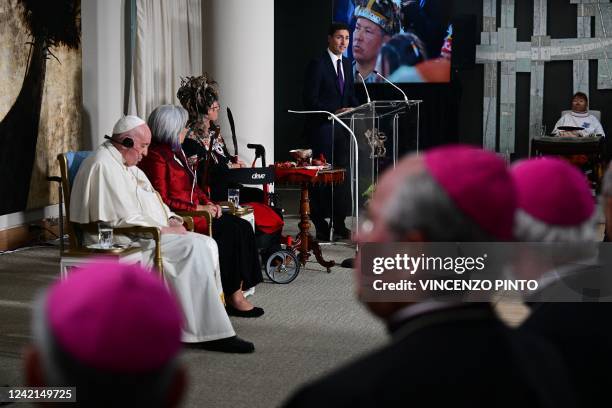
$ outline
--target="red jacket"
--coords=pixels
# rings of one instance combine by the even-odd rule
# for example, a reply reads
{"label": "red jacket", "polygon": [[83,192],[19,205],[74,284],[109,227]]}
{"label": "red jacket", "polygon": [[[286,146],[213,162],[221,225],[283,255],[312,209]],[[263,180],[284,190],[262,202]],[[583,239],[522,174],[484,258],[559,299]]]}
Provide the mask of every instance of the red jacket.
{"label": "red jacket", "polygon": [[[195,211],[198,204],[204,205],[212,202],[207,195],[197,184],[197,179],[187,164],[185,156],[172,151],[169,145],[151,144],[147,155],[138,165],[145,173],[154,187],[159,193],[163,201],[174,211]],[[280,230],[284,224],[281,218],[269,207],[260,203],[247,203],[254,208],[255,223],[259,229],[265,233],[273,233]],[[205,234],[209,231],[206,218],[197,216],[193,218],[196,232]]]}
{"label": "red jacket", "polygon": [[[145,173],[154,187],[159,193],[163,201],[174,211],[195,211],[198,204],[204,205],[211,202],[208,197],[197,184],[195,176],[187,165],[184,156],[179,153],[174,153],[169,145],[161,144],[151,144],[147,155],[138,165]],[[194,217],[195,230],[204,234],[207,230],[207,220],[203,217]]]}

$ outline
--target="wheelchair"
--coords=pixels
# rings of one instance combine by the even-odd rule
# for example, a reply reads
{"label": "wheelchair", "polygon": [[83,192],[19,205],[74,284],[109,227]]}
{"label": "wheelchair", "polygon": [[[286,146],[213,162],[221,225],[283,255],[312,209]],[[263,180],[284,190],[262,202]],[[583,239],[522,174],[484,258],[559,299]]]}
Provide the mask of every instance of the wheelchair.
{"label": "wheelchair", "polygon": [[[272,282],[280,284],[288,284],[297,278],[301,267],[296,249],[299,245],[299,241],[294,241],[292,237],[283,235],[282,230],[272,233],[265,233],[256,229],[256,243],[265,273]],[[269,206],[283,219],[283,211],[276,195],[269,192],[269,187],[274,181],[274,168],[266,167],[265,148],[261,145],[248,143],[247,148],[255,149],[255,157],[251,168],[231,169],[228,181],[239,184],[259,184],[263,186],[263,203]],[[261,158],[261,167],[255,167],[255,162]]]}

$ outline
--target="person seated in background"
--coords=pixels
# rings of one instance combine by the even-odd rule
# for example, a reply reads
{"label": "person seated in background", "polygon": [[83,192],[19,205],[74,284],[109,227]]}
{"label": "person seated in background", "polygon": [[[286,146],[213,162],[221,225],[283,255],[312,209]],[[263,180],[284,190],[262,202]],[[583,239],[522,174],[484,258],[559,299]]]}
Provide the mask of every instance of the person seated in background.
{"label": "person seated in background", "polygon": [[[599,120],[593,115],[588,112],[588,98],[586,94],[582,92],[578,92],[572,96],[571,105],[571,111],[563,115],[557,122],[552,132],[553,135],[564,137],[572,137],[605,136],[603,129]],[[566,126],[581,128],[581,130],[561,130],[558,128]]]}
{"label": "person seated in background", "polygon": [[[394,407],[398,406],[467,407],[550,407],[573,406],[573,396],[562,360],[549,343],[509,328],[498,318],[489,302],[462,303],[457,299],[418,298],[405,293],[405,299],[395,298],[388,292],[379,297],[367,292],[372,271],[369,265],[359,265],[355,276],[358,295],[371,311],[385,322],[392,336],[392,342],[380,349],[304,387],[287,402],[286,407]],[[486,242],[511,240],[516,201],[514,187],[504,161],[491,152],[464,146],[447,146],[408,156],[398,162],[396,167],[382,175],[368,209],[368,215],[357,236],[357,241],[375,251],[374,242],[381,248],[400,242]]]}
{"label": "person seated in background", "polygon": [[190,130],[182,146],[191,166],[198,169],[199,185],[204,191],[208,191],[212,200],[217,201],[227,201],[227,188],[240,188],[240,202],[263,202],[263,191],[257,188],[249,187],[228,181],[227,176],[230,169],[247,167],[243,161],[229,153],[217,123],[220,107],[217,83],[206,74],[198,77],[188,77],[182,80],[177,96],[181,104],[189,114],[188,126]]}
{"label": "person seated in background", "polygon": [[571,381],[576,390],[579,406],[584,407],[598,406],[607,397],[608,391],[612,386],[612,377],[602,374],[612,359],[612,329],[606,324],[612,312],[612,303],[589,297],[610,296],[610,272],[602,263],[602,253],[597,257],[597,226],[599,215],[586,177],[575,167],[563,160],[554,158],[543,158],[519,162],[512,167],[511,172],[517,191],[519,209],[516,214],[514,232],[517,240],[528,242],[542,242],[568,244],[563,246],[563,264],[559,263],[559,256],[546,256],[551,253],[536,247],[532,256],[527,252],[515,260],[514,274],[521,279],[537,279],[540,283],[538,291],[527,299],[532,314],[519,326],[521,331],[541,336],[558,348],[568,365]]}
{"label": "person seated in background", "polygon": [[127,406],[167,407],[178,406],[186,388],[186,371],[180,361],[182,313],[175,299],[159,279],[137,265],[126,265],[107,260],[93,262],[72,270],[67,279],[56,282],[35,302],[32,321],[32,343],[24,351],[24,377],[28,387],[76,387],[73,396],[79,406],[94,407]]}
{"label": "person seated in background", "polygon": [[[571,112],[565,114],[559,119],[551,133],[552,135],[562,137],[582,137],[599,136],[606,137],[603,129],[598,119],[588,111],[588,98],[586,94],[578,91],[572,98],[571,103]],[[589,164],[589,156],[581,154],[561,156],[574,165],[581,167]],[[600,179],[604,169],[596,166],[590,175],[594,182]],[[565,126],[574,127],[583,129],[569,130],[558,129]],[[583,169],[587,170],[588,166]]]}
{"label": "person seated in background", "polygon": [[[183,226],[182,218],[175,214],[164,204],[146,176],[136,165],[146,156],[151,140],[151,132],[143,120],[135,116],[122,116],[115,125],[112,136],[82,163],[75,177],[71,194],[70,221],[83,224],[105,221],[116,227],[143,226],[160,228],[164,278],[179,298],[184,316],[182,340],[187,343],[193,343],[204,349],[228,352],[249,353],[254,351],[254,345],[237,337],[221,300],[222,290],[219,269],[219,257],[217,245],[214,239],[197,233],[187,232]],[[154,240],[138,236],[117,238],[140,244],[142,251],[142,263],[151,266],[154,258]],[[97,235],[85,234],[85,242],[97,242]]]}
{"label": "person seated in background", "polygon": [[[244,317],[258,317],[264,314],[263,309],[253,306],[244,296],[242,290],[247,291],[263,281],[261,266],[259,261],[253,228],[249,222],[234,215],[222,214],[221,207],[210,200],[206,194],[198,187],[195,174],[189,166],[181,145],[190,129],[186,128],[188,116],[187,111],[181,107],[170,105],[163,105],[158,107],[149,115],[148,124],[152,132],[152,142],[147,155],[138,165],[149,178],[153,186],[159,193],[165,204],[175,211],[207,211],[212,217],[212,235],[218,245],[220,263],[221,279],[227,305],[227,314]],[[205,233],[208,231],[207,219],[201,215],[194,218],[196,232]]]}

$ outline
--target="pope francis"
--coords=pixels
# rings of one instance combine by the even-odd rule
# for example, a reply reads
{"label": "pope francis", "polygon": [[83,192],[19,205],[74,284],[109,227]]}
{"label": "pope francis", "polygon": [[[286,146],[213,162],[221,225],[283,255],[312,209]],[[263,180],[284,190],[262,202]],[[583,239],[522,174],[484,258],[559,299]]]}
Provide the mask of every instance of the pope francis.
{"label": "pope francis", "polygon": [[[254,345],[237,337],[220,298],[222,287],[220,282],[218,249],[215,241],[210,237],[186,231],[179,216],[173,213],[161,200],[144,173],[135,165],[146,155],[151,139],[151,132],[143,120],[134,116],[124,116],[114,126],[113,135],[82,163],[74,181],[71,196],[70,214],[72,222],[81,223],[104,221],[115,227],[140,226],[160,227],[162,234],[161,245],[165,280],[176,295],[181,305],[184,317],[182,341],[186,343],[196,343],[198,347],[209,350],[228,352],[247,353],[254,351]],[[143,265],[153,265],[154,242],[149,239],[130,237],[141,245],[143,252]],[[98,238],[90,237],[86,240],[94,241]]]}

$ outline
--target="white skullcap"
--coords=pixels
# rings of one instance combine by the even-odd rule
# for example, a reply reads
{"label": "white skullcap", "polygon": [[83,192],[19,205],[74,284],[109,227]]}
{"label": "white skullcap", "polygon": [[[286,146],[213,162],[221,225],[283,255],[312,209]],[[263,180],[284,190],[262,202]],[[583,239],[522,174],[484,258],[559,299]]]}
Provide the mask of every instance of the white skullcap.
{"label": "white skullcap", "polygon": [[122,116],[113,127],[113,134],[116,135],[124,133],[144,124],[146,122],[139,117],[135,116],[126,115],[128,116]]}

